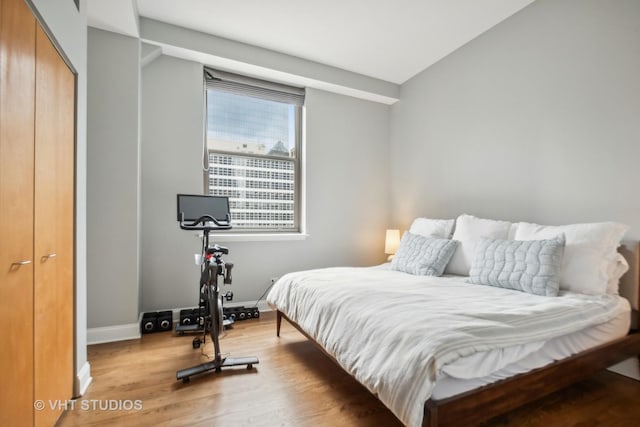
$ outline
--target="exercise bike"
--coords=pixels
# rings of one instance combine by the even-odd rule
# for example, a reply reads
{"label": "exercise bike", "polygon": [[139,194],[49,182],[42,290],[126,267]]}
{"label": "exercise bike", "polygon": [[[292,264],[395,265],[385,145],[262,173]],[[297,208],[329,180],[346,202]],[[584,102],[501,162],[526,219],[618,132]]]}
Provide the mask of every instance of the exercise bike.
{"label": "exercise bike", "polygon": [[254,364],[260,363],[256,357],[223,357],[220,349],[219,336],[224,327],[223,316],[222,298],[220,294],[220,279],[229,286],[232,282],[232,263],[224,261],[222,257],[230,252],[227,248],[216,244],[210,245],[209,236],[210,231],[228,230],[232,229],[227,197],[205,196],[178,194],[177,200],[178,210],[178,217],[181,229],[191,231],[202,231],[202,249],[200,287],[200,298],[203,303],[203,312],[201,316],[203,323],[203,337],[194,348],[198,348],[201,342],[205,342],[208,331],[214,346],[214,356],[212,361],[177,371],[176,377],[185,383],[189,382],[191,376],[210,371],[221,372],[222,368],[246,365],[247,369],[252,369]]}

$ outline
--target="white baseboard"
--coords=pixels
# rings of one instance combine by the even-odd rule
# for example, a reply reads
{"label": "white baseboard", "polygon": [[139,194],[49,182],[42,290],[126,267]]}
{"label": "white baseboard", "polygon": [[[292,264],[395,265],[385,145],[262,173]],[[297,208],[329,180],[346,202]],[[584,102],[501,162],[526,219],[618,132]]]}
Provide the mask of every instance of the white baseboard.
{"label": "white baseboard", "polygon": [[86,392],[93,379],[90,372],[90,365],[88,361],[83,364],[83,365],[77,374],[75,378],[74,385],[74,397],[77,398],[83,396]]}
{"label": "white baseboard", "polygon": [[140,322],[136,323],[94,328],[89,328],[87,331],[87,345],[134,339],[138,339],[141,337],[140,328]]}
{"label": "white baseboard", "polygon": [[624,361],[610,367],[607,369],[609,370],[628,377],[636,380],[640,381],[640,361],[635,356],[634,358],[628,359]]}

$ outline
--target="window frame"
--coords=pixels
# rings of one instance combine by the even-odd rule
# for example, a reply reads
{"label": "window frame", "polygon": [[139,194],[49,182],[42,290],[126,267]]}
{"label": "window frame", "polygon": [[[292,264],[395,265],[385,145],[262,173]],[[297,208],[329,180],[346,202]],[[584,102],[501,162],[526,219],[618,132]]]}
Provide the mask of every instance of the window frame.
{"label": "window frame", "polygon": [[[293,162],[294,180],[294,226],[290,228],[233,228],[231,235],[224,234],[229,237],[238,236],[260,236],[259,241],[265,237],[272,236],[275,241],[283,238],[289,240],[297,240],[302,236],[306,237],[303,214],[304,210],[302,204],[304,199],[302,194],[303,188],[302,182],[303,172],[303,156],[304,102],[300,105],[293,103],[289,103],[294,109],[295,143],[294,141],[295,158],[270,155],[259,155],[212,149],[208,145],[208,90],[216,90],[209,87],[207,73],[212,71],[227,76],[238,77],[244,85],[251,86],[247,81],[270,86],[287,87],[279,84],[232,74],[219,72],[205,68],[204,79],[204,122],[203,167],[206,161],[207,168],[203,170],[203,191],[205,195],[210,195],[209,176],[212,165],[209,159],[212,154],[216,154],[255,159],[261,159]],[[246,94],[240,94],[240,96],[253,97]],[[263,99],[257,95],[252,98]],[[245,239],[239,237],[240,241]],[[228,240],[237,240],[232,238]]]}

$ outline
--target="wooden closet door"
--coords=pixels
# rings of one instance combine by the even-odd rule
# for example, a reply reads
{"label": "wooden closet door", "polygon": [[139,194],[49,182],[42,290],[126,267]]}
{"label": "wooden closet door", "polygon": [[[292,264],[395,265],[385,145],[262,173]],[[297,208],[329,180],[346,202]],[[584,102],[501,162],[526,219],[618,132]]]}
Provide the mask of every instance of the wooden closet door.
{"label": "wooden closet door", "polygon": [[[35,162],[34,251],[35,262],[34,279],[35,399],[46,402],[69,400],[72,396],[73,366],[73,275],[74,141],[75,115],[75,78],[42,29],[38,25],[36,33],[36,77]],[[48,404],[45,410],[35,411],[35,425],[52,426],[62,413],[62,406],[51,408]]]}
{"label": "wooden closet door", "polygon": [[[0,390],[0,426],[31,425],[33,421],[33,231],[34,104],[35,46],[35,19],[23,0],[0,0],[0,323],[4,332],[0,346],[0,368],[2,383]],[[23,265],[14,264],[28,261],[32,263]]]}

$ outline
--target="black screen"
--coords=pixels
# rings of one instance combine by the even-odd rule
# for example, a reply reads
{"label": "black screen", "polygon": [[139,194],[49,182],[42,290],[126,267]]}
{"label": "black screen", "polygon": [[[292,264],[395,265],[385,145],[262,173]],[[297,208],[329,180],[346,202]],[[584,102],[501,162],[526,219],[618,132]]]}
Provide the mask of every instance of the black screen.
{"label": "black screen", "polygon": [[229,212],[228,197],[195,195],[177,194],[177,220],[181,221],[181,212],[184,212],[184,221],[194,221],[203,216],[208,215],[219,221],[227,221]]}

